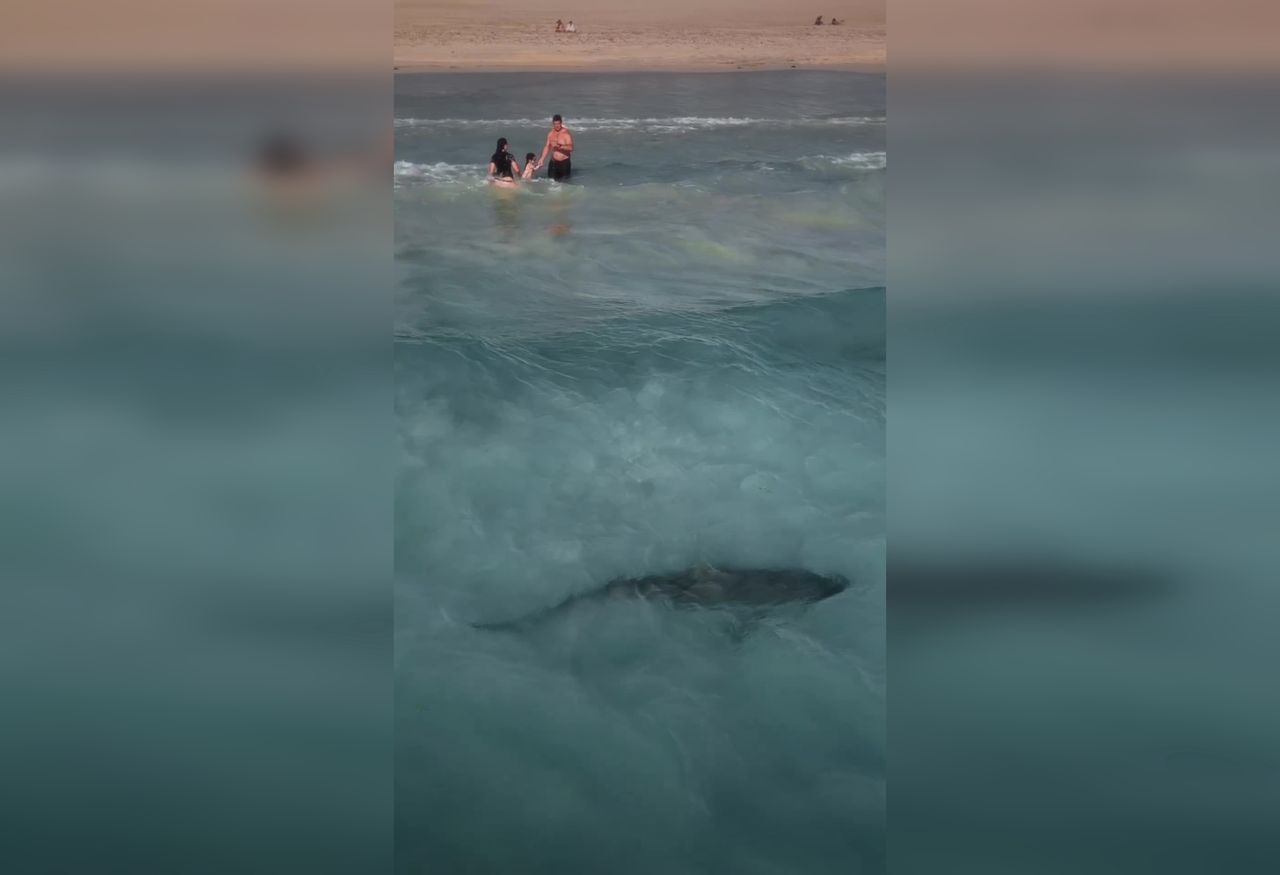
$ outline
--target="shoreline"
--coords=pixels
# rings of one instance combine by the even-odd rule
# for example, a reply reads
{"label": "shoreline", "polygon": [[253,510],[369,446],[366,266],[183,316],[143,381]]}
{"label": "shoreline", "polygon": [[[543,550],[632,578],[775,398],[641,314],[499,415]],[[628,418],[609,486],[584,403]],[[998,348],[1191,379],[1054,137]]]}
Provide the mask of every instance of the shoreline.
{"label": "shoreline", "polygon": [[602,73],[655,72],[690,73],[804,69],[885,73],[886,41],[883,26],[822,27],[757,23],[642,24],[602,21],[571,35],[551,33],[546,25],[510,24],[480,25],[470,21],[444,21],[418,24],[398,22],[393,45],[393,72],[535,72]]}
{"label": "shoreline", "polygon": [[624,63],[613,64],[601,63],[566,65],[535,65],[517,61],[507,65],[484,63],[462,64],[442,62],[397,62],[393,67],[393,74],[404,75],[429,73],[490,74],[506,73],[607,74],[639,74],[646,73],[679,74],[770,72],[801,71],[846,72],[870,74],[885,74],[887,64],[867,62],[792,64],[733,64],[669,65],[655,64],[642,67]]}

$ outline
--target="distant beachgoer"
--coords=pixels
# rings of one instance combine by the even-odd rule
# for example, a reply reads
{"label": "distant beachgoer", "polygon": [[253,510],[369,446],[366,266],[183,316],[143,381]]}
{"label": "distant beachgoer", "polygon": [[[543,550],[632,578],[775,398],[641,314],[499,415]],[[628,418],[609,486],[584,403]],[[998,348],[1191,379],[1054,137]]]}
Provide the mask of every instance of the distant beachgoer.
{"label": "distant beachgoer", "polygon": [[353,153],[345,150],[341,153],[324,154],[313,144],[309,145],[298,133],[280,130],[271,134],[260,143],[257,150],[255,168],[261,180],[271,186],[281,188],[309,188],[351,178],[358,179],[367,173],[376,177],[384,175],[394,160],[394,141],[390,136],[373,148],[361,147]]}
{"label": "distant beachgoer", "polygon": [[816,19],[814,23],[815,26],[822,25],[824,24],[823,20],[823,16],[819,15]]}
{"label": "distant beachgoer", "polygon": [[548,175],[553,180],[560,181],[569,179],[571,172],[571,164],[570,160],[574,147],[573,139],[570,131],[563,126],[561,114],[554,114],[552,121],[552,129],[549,131],[544,149],[538,161],[539,168],[545,161],[550,150],[551,158]]}
{"label": "distant beachgoer", "polygon": [[576,33],[576,26],[571,18],[567,24],[565,28],[565,32],[572,33]]}
{"label": "distant beachgoer", "polygon": [[300,175],[302,171],[310,169],[310,163],[299,139],[293,136],[284,134],[277,134],[265,140],[258,152],[258,167],[265,175],[277,178],[294,177]]}
{"label": "distant beachgoer", "polygon": [[508,151],[508,140],[504,137],[498,139],[496,149],[490,160],[488,171],[491,178],[495,183],[510,185],[514,184],[516,176],[521,173],[521,166]]}
{"label": "distant beachgoer", "polygon": [[565,25],[562,19],[557,19],[555,26],[555,33],[561,33],[565,31]]}
{"label": "distant beachgoer", "polygon": [[843,22],[833,17],[830,21],[828,25],[834,26],[843,24]]}
{"label": "distant beachgoer", "polygon": [[524,180],[528,180],[532,178],[534,173],[538,168],[535,162],[536,154],[531,152],[526,154],[525,164],[521,178]]}

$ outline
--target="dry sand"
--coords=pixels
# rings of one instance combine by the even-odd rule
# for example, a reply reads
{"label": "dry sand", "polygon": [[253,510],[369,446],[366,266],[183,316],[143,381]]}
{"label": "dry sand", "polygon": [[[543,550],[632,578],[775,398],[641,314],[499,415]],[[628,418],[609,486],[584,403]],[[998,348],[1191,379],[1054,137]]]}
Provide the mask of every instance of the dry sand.
{"label": "dry sand", "polygon": [[[629,6],[619,0],[592,0],[588,3],[538,4],[523,0],[503,4],[482,0],[396,0],[394,59],[399,70],[700,70],[848,68],[881,69],[886,59],[882,1],[846,0],[802,15],[797,4],[776,0],[700,0],[696,4],[665,0]],[[554,23],[557,17],[576,21],[577,34],[555,34]],[[813,26],[812,21],[818,13],[848,21],[840,26]]]}

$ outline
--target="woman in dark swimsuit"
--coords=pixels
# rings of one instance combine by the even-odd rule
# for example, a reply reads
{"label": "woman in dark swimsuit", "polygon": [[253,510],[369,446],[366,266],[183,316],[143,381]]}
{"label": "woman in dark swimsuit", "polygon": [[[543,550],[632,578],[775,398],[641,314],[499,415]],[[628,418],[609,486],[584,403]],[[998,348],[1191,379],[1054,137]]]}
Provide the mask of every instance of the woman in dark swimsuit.
{"label": "woman in dark swimsuit", "polygon": [[488,170],[491,178],[496,184],[513,185],[521,172],[521,166],[507,150],[508,140],[504,137],[498,139],[495,152],[491,157]]}

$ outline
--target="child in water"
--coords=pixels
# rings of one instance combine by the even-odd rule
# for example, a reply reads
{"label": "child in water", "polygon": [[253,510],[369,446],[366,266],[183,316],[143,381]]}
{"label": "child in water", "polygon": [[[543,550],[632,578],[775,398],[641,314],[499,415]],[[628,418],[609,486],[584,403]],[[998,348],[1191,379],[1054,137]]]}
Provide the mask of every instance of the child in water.
{"label": "child in water", "polygon": [[535,171],[537,170],[535,153],[531,152],[526,154],[525,165],[521,177],[522,181],[532,179]]}

